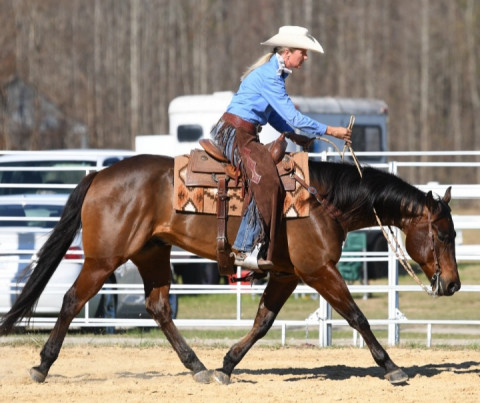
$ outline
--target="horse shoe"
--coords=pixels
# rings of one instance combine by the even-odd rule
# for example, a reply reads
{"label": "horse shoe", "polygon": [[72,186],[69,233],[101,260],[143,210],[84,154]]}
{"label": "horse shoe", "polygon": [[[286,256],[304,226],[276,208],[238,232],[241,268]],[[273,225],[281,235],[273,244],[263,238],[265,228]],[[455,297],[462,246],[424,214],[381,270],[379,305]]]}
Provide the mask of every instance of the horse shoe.
{"label": "horse shoe", "polygon": [[386,379],[392,384],[399,384],[407,382],[409,378],[407,374],[402,370],[402,369],[398,368],[385,374],[385,379]]}
{"label": "horse shoe", "polygon": [[212,383],[213,379],[213,370],[203,370],[193,374],[193,376],[194,380],[199,383],[207,384]]}
{"label": "horse shoe", "polygon": [[222,385],[226,385],[230,384],[230,376],[229,376],[223,372],[218,370],[214,370],[212,375],[215,382]]}
{"label": "horse shoe", "polygon": [[33,367],[29,370],[29,374],[32,380],[38,383],[42,383],[45,381],[46,377],[46,375],[44,374],[39,370],[35,367]]}

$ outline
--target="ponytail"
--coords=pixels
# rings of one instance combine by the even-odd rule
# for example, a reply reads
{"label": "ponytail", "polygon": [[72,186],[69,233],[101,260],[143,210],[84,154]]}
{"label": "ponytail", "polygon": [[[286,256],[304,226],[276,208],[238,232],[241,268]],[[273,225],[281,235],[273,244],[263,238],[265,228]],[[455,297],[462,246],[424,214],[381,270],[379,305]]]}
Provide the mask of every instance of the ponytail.
{"label": "ponytail", "polygon": [[272,52],[267,53],[262,56],[250,66],[247,69],[243,74],[240,79],[240,81],[242,81],[254,70],[269,61],[275,53],[283,54],[282,53],[288,48],[284,47],[275,47]]}

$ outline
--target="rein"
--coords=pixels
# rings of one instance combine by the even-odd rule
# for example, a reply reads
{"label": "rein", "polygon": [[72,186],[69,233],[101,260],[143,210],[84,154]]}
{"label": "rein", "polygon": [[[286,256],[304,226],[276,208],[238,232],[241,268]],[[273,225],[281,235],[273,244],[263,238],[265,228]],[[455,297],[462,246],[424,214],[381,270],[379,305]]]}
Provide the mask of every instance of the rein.
{"label": "rein", "polygon": [[[440,279],[441,269],[435,249],[435,241],[432,226],[431,212],[428,209],[428,224],[430,245],[434,258],[436,270],[431,279],[431,286],[435,285],[435,291],[432,291],[425,286],[415,273],[412,267],[408,261],[405,253],[391,227],[392,226],[388,226],[391,237],[389,237],[374,207],[373,211],[377,222],[382,232],[390,247],[395,253],[397,259],[407,272],[427,294],[433,297],[437,296],[438,291],[440,284]],[[339,153],[343,162],[346,149],[350,152],[361,178],[363,177],[361,166],[350,144],[345,143],[342,153],[334,143],[329,140],[322,137],[317,137],[315,138],[324,141],[332,145]],[[307,189],[317,200],[321,205],[323,200],[319,201],[318,192],[314,187],[305,184],[299,181],[299,183]],[[348,127],[351,131],[352,130],[355,118],[352,114]],[[395,245],[392,244],[391,239],[394,240]]]}

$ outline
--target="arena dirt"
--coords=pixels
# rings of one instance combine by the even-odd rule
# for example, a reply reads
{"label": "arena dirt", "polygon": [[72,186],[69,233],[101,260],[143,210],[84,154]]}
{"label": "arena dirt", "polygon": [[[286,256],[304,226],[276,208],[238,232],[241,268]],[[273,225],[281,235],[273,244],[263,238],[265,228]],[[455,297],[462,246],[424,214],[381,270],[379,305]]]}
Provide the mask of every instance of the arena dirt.
{"label": "arena dirt", "polygon": [[[383,379],[383,371],[375,365],[368,350],[350,347],[321,349],[313,346],[287,347],[254,347],[235,370],[230,385],[198,384],[180,362],[173,350],[166,346],[151,347],[87,345],[65,345],[44,384],[37,384],[30,380],[27,369],[39,363],[40,346],[2,344],[0,348],[0,401],[11,402],[234,402],[376,402],[480,402],[480,350],[389,348],[389,355],[411,377],[407,384],[393,386]],[[210,347],[199,345],[194,348],[208,369],[220,367],[227,348]]]}

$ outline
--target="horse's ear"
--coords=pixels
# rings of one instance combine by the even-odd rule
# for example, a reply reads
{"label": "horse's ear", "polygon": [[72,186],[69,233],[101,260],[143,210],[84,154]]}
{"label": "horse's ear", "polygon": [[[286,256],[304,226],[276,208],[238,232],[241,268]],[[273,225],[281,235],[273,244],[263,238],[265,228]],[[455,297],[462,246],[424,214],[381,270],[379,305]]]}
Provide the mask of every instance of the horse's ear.
{"label": "horse's ear", "polygon": [[432,191],[430,191],[427,193],[426,200],[426,205],[428,209],[432,212],[433,212],[436,204],[434,199]]}
{"label": "horse's ear", "polygon": [[451,198],[451,186],[449,186],[446,190],[445,195],[443,197],[443,201],[448,204],[450,202]]}

